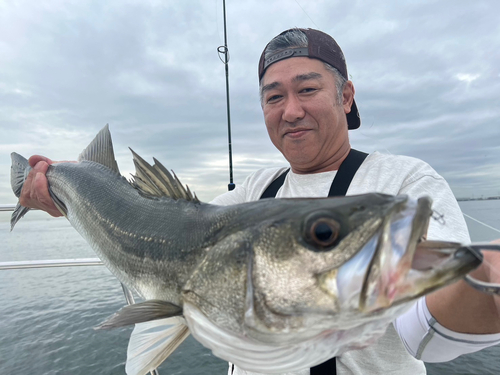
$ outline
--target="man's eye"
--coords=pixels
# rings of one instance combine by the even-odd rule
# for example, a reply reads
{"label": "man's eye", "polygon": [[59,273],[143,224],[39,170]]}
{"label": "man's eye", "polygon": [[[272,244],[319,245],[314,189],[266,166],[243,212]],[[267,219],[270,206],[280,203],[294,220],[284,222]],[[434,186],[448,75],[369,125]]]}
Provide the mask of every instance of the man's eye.
{"label": "man's eye", "polygon": [[281,98],[281,95],[274,95],[270,97],[267,100],[268,103],[271,102],[275,101]]}
{"label": "man's eye", "polygon": [[304,88],[306,89],[302,89],[301,92],[303,93],[307,93],[316,91],[316,88]]}

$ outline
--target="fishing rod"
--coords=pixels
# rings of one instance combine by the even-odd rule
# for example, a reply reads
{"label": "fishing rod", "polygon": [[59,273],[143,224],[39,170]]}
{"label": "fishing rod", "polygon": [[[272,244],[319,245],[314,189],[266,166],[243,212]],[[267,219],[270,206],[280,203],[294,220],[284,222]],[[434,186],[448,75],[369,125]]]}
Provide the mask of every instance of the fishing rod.
{"label": "fishing rod", "polygon": [[223,8],[224,30],[224,46],[218,46],[217,50],[219,54],[219,59],[221,54],[225,55],[224,56],[224,61],[220,60],[225,64],[226,91],[226,99],[228,130],[228,136],[229,158],[229,173],[230,181],[228,185],[228,190],[230,191],[234,189],[235,185],[233,182],[233,176],[232,153],[231,128],[230,113],[229,85],[229,70],[228,66],[229,58],[229,53],[227,45],[226,17],[226,13],[225,0],[223,0]]}

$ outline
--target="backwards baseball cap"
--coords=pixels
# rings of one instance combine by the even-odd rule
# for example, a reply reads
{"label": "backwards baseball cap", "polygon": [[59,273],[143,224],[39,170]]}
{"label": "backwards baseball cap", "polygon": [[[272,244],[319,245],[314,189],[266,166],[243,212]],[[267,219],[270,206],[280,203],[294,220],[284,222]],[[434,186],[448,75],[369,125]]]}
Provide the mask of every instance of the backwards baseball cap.
{"label": "backwards baseball cap", "polygon": [[[293,57],[306,57],[318,59],[327,63],[338,70],[343,77],[348,80],[347,68],[344,56],[340,47],[332,37],[327,34],[315,29],[300,29],[294,28],[285,31],[278,35],[282,35],[294,30],[299,30],[307,36],[308,42],[307,47],[291,47],[280,50],[265,59],[266,50],[271,42],[267,44],[261,55],[259,63],[259,81],[263,77],[267,68],[274,63],[281,60]],[[360,119],[358,109],[355,101],[353,100],[350,113],[346,115],[349,129],[357,129],[360,125]]]}

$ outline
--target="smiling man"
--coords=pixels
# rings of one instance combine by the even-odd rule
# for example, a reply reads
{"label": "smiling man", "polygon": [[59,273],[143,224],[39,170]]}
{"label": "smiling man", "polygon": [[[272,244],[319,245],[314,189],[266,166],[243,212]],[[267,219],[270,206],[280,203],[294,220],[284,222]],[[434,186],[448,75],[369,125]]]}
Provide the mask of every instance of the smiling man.
{"label": "smiling man", "polygon": [[[351,149],[348,131],[360,127],[360,118],[354,96],[354,86],[348,79],[346,63],[340,47],[329,35],[314,29],[290,29],[275,37],[265,48],[259,63],[259,75],[262,107],[267,130],[273,143],[289,162],[289,167],[260,170],[251,175],[237,188],[216,198],[212,204],[228,205],[274,197],[319,197],[362,194],[374,191],[393,195],[406,194],[415,199],[425,195],[433,198],[435,210],[445,216],[445,224],[432,219],[428,231],[428,239],[470,243],[468,231],[458,205],[446,181],[424,162],[413,158],[377,153],[367,154]],[[462,354],[472,352],[500,343],[500,298],[479,293],[461,281],[419,300],[413,308],[395,321],[375,344],[363,349],[349,351],[310,370],[306,369],[289,375],[326,374],[426,374],[422,360],[431,362],[448,361]],[[52,160],[34,155],[29,162],[34,167],[24,184],[20,199],[22,206],[42,209],[56,216],[61,216],[49,196],[45,173]],[[500,277],[488,265],[500,269],[500,257],[494,253],[485,252],[486,263],[473,273],[476,278],[491,282],[499,282]],[[229,374],[256,375],[230,364]]]}

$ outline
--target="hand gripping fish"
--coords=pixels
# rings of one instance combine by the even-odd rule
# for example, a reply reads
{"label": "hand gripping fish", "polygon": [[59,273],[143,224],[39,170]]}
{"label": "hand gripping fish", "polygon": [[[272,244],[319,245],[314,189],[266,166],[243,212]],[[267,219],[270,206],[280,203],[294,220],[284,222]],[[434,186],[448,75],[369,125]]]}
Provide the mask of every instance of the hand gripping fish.
{"label": "hand gripping fish", "polygon": [[[346,351],[367,346],[383,334],[390,323],[409,308],[416,298],[461,278],[481,263],[481,258],[470,249],[454,243],[423,241],[432,212],[430,198],[411,200],[407,197],[372,194],[334,198],[298,199],[269,199],[230,206],[220,206],[203,203],[158,161],[152,166],[132,151],[137,172],[130,183],[120,174],[114,155],[110,133],[106,125],[78,158],[78,163],[55,163],[46,170],[50,194],[58,208],[92,247],[103,262],[120,281],[143,298],[144,302],[125,307],[103,324],[102,329],[137,323],[130,341],[126,369],[128,374],[144,374],[158,366],[190,333],[217,356],[250,371],[280,373],[312,367]],[[13,152],[11,180],[13,191],[18,197],[30,168],[26,159]],[[12,228],[29,209],[18,204],[11,221]]]}

